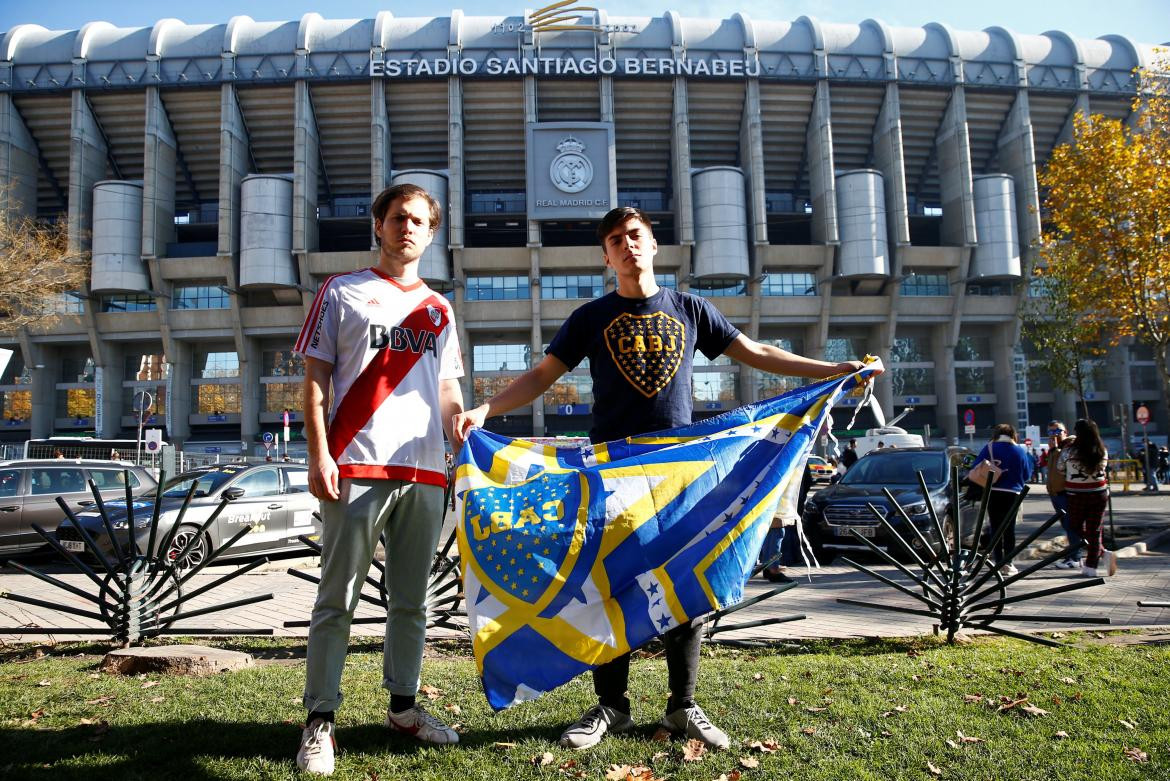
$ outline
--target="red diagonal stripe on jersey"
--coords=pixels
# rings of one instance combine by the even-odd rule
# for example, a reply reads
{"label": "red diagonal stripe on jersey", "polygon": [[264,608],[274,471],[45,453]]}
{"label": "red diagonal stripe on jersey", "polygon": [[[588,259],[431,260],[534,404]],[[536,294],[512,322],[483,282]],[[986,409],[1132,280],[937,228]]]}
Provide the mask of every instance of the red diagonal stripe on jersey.
{"label": "red diagonal stripe on jersey", "polygon": [[[374,413],[421,358],[423,354],[406,351],[394,351],[388,347],[378,351],[350,388],[338,408],[329,428],[327,439],[331,456],[336,461],[355,436],[365,425]],[[429,331],[436,336],[436,359],[439,347],[438,338],[448,321],[446,309],[432,296],[425,300],[397,325],[417,331]],[[439,324],[432,323],[426,307],[431,303],[441,314]]]}

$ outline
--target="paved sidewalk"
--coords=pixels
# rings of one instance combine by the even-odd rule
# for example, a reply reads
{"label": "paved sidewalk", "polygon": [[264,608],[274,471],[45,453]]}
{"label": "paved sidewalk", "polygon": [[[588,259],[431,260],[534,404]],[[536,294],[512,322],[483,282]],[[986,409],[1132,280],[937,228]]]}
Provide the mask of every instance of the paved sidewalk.
{"label": "paved sidewalk", "polygon": [[[908,598],[847,566],[836,562],[800,579],[798,586],[777,597],[742,610],[724,620],[728,624],[803,613],[803,620],[719,634],[720,639],[783,641],[789,639],[922,635],[932,631],[930,619],[839,604],[840,597],[919,607]],[[1114,626],[1170,625],[1170,608],[1138,608],[1137,601],[1170,601],[1170,533],[1157,533],[1170,527],[1170,495],[1117,497],[1114,509],[1118,527],[1132,533],[1127,539],[1162,539],[1150,551],[1122,559],[1118,575],[1101,586],[1043,598],[1012,606],[1021,613],[1085,617],[1108,616]],[[288,560],[267,565],[266,571],[247,574],[193,601],[188,610],[269,592],[275,599],[181,622],[177,626],[242,630],[270,629],[277,636],[305,636],[305,628],[285,629],[284,622],[308,619],[315,594],[315,585],[287,574],[289,565],[316,575],[312,560]],[[28,626],[72,628],[102,626],[96,622],[0,598],[0,627]],[[90,609],[93,605],[6,566],[0,569],[0,590]],[[1048,568],[1010,589],[1012,593],[1036,590],[1078,580],[1080,574]],[[1050,514],[1045,497],[1039,496],[1026,499],[1020,539]],[[96,638],[67,631],[53,635],[0,633],[0,643]],[[52,571],[56,577],[88,591],[93,585],[82,575],[69,573],[67,566],[43,561],[33,567]],[[1006,623],[1007,628],[1024,631],[1073,628],[1067,624]],[[236,569],[231,564],[196,577],[195,588]],[[382,624],[354,624],[354,636],[381,636]],[[895,569],[871,557],[861,562],[900,581],[902,577]],[[773,588],[772,584],[753,578],[745,594],[749,598]],[[360,605],[358,616],[379,617],[376,606]],[[454,637],[460,634],[438,629],[434,637]],[[1050,539],[1060,532],[1051,529],[1044,539]]]}

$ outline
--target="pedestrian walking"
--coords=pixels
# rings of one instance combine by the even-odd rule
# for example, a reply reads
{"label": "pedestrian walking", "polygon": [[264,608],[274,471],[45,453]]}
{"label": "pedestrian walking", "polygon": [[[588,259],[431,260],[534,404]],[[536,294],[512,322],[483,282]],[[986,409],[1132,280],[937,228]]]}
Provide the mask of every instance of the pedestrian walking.
{"label": "pedestrian walking", "polygon": [[1075,440],[1061,451],[1053,484],[1055,489],[1067,491],[1070,520],[1078,529],[1086,547],[1082,573],[1089,577],[1115,574],[1117,565],[1115,555],[1103,547],[1103,517],[1109,497],[1109,488],[1106,472],[1108,454],[1096,425],[1092,420],[1080,419],[1074,425]]}

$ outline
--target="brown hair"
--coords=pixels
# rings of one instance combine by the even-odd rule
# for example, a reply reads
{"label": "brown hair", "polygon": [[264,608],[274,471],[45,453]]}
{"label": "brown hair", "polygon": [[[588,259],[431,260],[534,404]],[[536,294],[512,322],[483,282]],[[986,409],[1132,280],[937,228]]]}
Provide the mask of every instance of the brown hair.
{"label": "brown hair", "polygon": [[440,227],[442,220],[442,207],[426,190],[416,184],[404,183],[387,188],[381,192],[373,202],[371,211],[373,219],[378,222],[383,221],[392,203],[399,198],[406,200],[417,198],[423,199],[428,203],[430,221],[429,228],[432,234]]}
{"label": "brown hair", "polygon": [[641,210],[633,207],[624,206],[612,209],[602,219],[597,230],[597,238],[604,248],[605,238],[617,227],[628,221],[635,219],[639,220],[653,235],[649,216]]}
{"label": "brown hair", "polygon": [[993,429],[992,435],[994,439],[1000,436],[1008,436],[1014,441],[1018,441],[1018,435],[1016,429],[1010,423],[1002,423],[996,425]]}

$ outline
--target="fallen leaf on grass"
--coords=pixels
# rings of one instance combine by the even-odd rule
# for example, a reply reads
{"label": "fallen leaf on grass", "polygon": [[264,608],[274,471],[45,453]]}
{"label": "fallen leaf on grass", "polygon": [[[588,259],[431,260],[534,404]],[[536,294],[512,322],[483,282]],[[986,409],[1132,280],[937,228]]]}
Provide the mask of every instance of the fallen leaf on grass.
{"label": "fallen leaf on grass", "polygon": [[1144,763],[1148,761],[1148,754],[1140,749],[1135,747],[1124,749],[1124,755],[1128,760],[1140,763]]}
{"label": "fallen leaf on grass", "polygon": [[507,750],[511,749],[516,748],[517,744],[513,742],[493,742],[492,747],[498,750]]}
{"label": "fallen leaf on grass", "polygon": [[740,757],[739,762],[742,767],[749,769],[759,768],[759,760],[753,757]]}
{"label": "fallen leaf on grass", "polygon": [[942,770],[936,766],[932,763],[928,762],[927,767],[928,772],[932,775],[940,777],[943,775]]}
{"label": "fallen leaf on grass", "polygon": [[899,713],[903,713],[909,710],[908,706],[899,705],[895,706],[893,710]]}
{"label": "fallen leaf on grass", "polygon": [[[101,675],[100,673],[91,673],[87,675],[91,679],[100,679]],[[298,698],[297,703],[301,702],[302,701]]]}
{"label": "fallen leaf on grass", "polygon": [[652,755],[651,760],[652,762],[656,762],[661,759],[665,758],[669,756],[669,752],[661,751]]}
{"label": "fallen leaf on grass", "polygon": [[722,774],[713,781],[739,781],[741,774],[737,769],[725,774]]}
{"label": "fallen leaf on grass", "polygon": [[151,698],[150,702],[154,704],[160,703],[165,701],[165,697],[161,696],[158,696]]}
{"label": "fallen leaf on grass", "polygon": [[459,715],[461,713],[461,709],[459,705],[455,704],[447,704],[444,709],[455,715]]}
{"label": "fallen leaf on grass", "polygon": [[555,759],[554,755],[550,752],[545,752],[541,754],[531,757],[529,761],[535,766],[540,767],[546,766],[553,763]]}
{"label": "fallen leaf on grass", "polygon": [[882,730],[880,734],[883,737],[891,737],[893,733],[887,730]]}
{"label": "fallen leaf on grass", "polygon": [[52,681],[48,679],[43,679],[38,682],[37,686],[42,687],[48,687],[52,685]]}
{"label": "fallen leaf on grass", "polygon": [[148,689],[159,685],[162,683],[159,681],[153,681],[147,680],[142,684],[141,689]]}
{"label": "fallen leaf on grass", "polygon": [[983,698],[982,694],[967,694],[962,696],[965,703],[969,703],[974,704],[982,702]]}
{"label": "fallen leaf on grass", "polygon": [[707,752],[707,748],[703,742],[697,739],[692,738],[687,741],[683,748],[683,754],[682,758],[684,762],[694,762],[701,761],[703,757]]}
{"label": "fallen leaf on grass", "polygon": [[790,706],[794,706],[800,702],[801,701],[794,697],[790,697],[786,700]]}
{"label": "fallen leaf on grass", "polygon": [[1004,700],[997,709],[998,712],[1003,712],[1014,708],[1017,706],[1022,705],[1028,702],[1028,697],[1025,696],[1017,699],[1001,698]]}
{"label": "fallen leaf on grass", "polygon": [[627,777],[631,774],[631,765],[622,765],[612,764],[606,767],[604,776],[607,781],[626,781]]}
{"label": "fallen leaf on grass", "polygon": [[872,737],[872,733],[865,730],[858,726],[857,730],[860,736],[867,739]]}
{"label": "fallen leaf on grass", "polygon": [[663,727],[659,727],[655,732],[651,738],[652,742],[663,743],[669,743],[671,739],[671,732]]}
{"label": "fallen leaf on grass", "polygon": [[809,706],[804,709],[808,712],[813,713],[821,713],[829,709],[826,707],[821,707]]}
{"label": "fallen leaf on grass", "polygon": [[419,688],[420,693],[425,694],[429,700],[438,700],[444,693],[441,689],[430,685],[425,685]]}
{"label": "fallen leaf on grass", "polygon": [[780,744],[774,739],[768,738],[761,741],[752,741],[747,743],[747,747],[752,750],[767,754],[774,753],[778,750]]}
{"label": "fallen leaf on grass", "polygon": [[1043,709],[1032,705],[1024,705],[1019,709],[1023,712],[1031,716],[1044,716],[1049,714],[1049,711]]}
{"label": "fallen leaf on grass", "polygon": [[1119,722],[1125,727],[1130,730],[1136,730],[1136,725],[1124,719],[1119,719]]}
{"label": "fallen leaf on grass", "polygon": [[947,746],[957,750],[961,747],[953,740],[948,738],[945,742]]}
{"label": "fallen leaf on grass", "polygon": [[756,681],[760,681],[764,679],[764,677],[763,673],[758,672],[753,674],[752,678]]}
{"label": "fallen leaf on grass", "polygon": [[964,735],[961,731],[957,731],[957,736],[961,743],[982,743],[986,742],[982,739],[974,736],[970,736]]}
{"label": "fallen leaf on grass", "polygon": [[94,699],[85,701],[85,705],[106,705],[115,699],[115,695],[108,695],[100,697]]}
{"label": "fallen leaf on grass", "polygon": [[1070,737],[1068,733],[1064,731],[1057,731],[1053,737],[1057,739],[1066,739]]}
{"label": "fallen leaf on grass", "polygon": [[816,729],[813,727],[803,727],[801,730],[802,734],[808,735],[810,736],[816,734]]}
{"label": "fallen leaf on grass", "polygon": [[1075,678],[1067,677],[1063,677],[1059,679],[1061,683],[1072,685],[1076,684]]}

